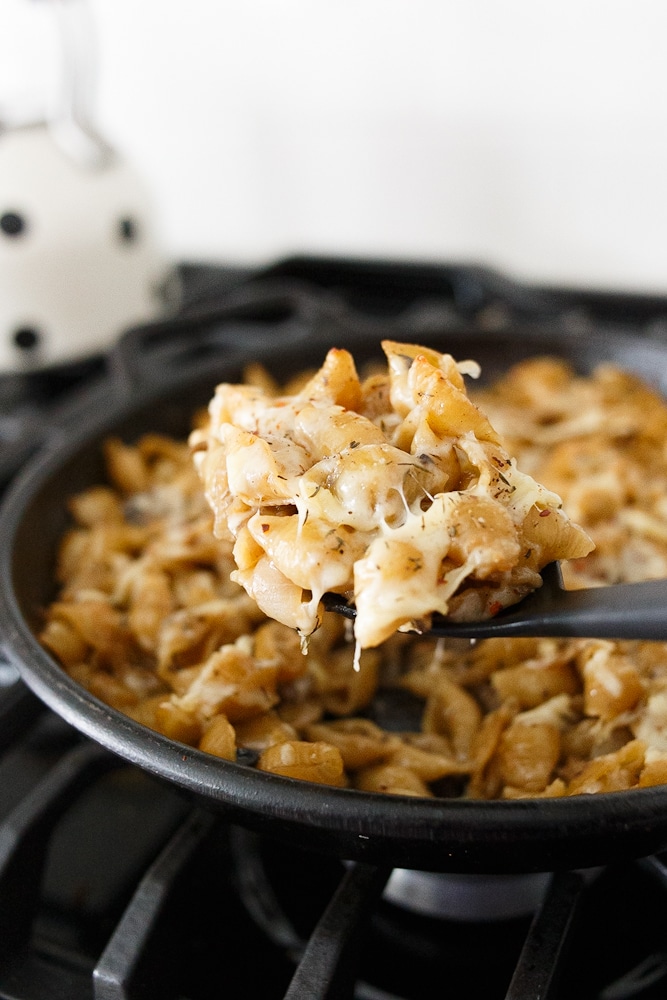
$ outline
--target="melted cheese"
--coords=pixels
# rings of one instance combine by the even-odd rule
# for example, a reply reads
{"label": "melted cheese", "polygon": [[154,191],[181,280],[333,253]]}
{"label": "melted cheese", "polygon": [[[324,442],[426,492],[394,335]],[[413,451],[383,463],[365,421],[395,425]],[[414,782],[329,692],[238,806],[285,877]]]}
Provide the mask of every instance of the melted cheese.
{"label": "melted cheese", "polygon": [[414,345],[384,341],[388,372],[360,380],[349,352],[332,349],[320,370],[296,395],[275,397],[249,386],[219,384],[209,408],[209,424],[191,435],[194,459],[214,514],[216,535],[234,538],[235,578],[268,616],[296,628],[305,637],[319,626],[322,594],[332,590],[356,602],[355,638],[360,649],[378,645],[397,630],[422,630],[435,612],[461,619],[489,617],[541,585],[540,571],[549,561],[583,557],[594,547],[585,532],[567,518],[559,497],[519,470],[484,413],[467,396],[463,373],[478,373],[474,362],[456,363],[451,356]]}

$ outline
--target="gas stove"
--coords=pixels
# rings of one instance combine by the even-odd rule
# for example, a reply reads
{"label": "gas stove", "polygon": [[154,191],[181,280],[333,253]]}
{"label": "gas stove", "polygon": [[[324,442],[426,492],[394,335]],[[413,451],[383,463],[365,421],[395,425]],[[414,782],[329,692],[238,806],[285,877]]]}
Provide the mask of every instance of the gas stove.
{"label": "gas stove", "polygon": [[[593,869],[524,875],[455,875],[382,868],[308,851],[276,833],[250,832],[177,789],[150,776],[84,738],[30,694],[9,664],[0,663],[0,1000],[204,1000],[217,995],[264,1000],[414,1000],[450,994],[476,1000],[626,1000],[664,997],[667,981],[667,857],[654,856]],[[0,473],[5,482],[39,444],[44,432],[127,372],[127,345],[142,352],[140,363],[153,364],[169,354],[174,325],[201,327],[241,288],[270,284],[333,315],[351,311],[378,329],[409,313],[413,330],[463,322],[501,329],[519,320],[559,329],[624,328],[643,338],[662,337],[667,330],[667,299],[523,287],[485,268],[324,259],[293,258],[257,272],[193,265],[182,267],[185,292],[182,314],[170,323],[129,333],[122,351],[45,374],[6,378],[0,386]]]}

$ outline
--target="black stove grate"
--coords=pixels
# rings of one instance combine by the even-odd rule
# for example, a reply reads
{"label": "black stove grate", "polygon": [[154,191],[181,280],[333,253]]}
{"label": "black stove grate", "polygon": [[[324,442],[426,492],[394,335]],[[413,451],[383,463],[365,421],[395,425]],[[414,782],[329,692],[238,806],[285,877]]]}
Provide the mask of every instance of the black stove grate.
{"label": "black stove grate", "polygon": [[537,913],[495,921],[455,920],[413,913],[381,895],[391,871],[309,854],[281,841],[237,827],[78,735],[48,710],[39,710],[16,682],[0,689],[2,719],[15,729],[0,758],[0,999],[5,1000],[199,1000],[216,996],[286,1000],[426,1000],[448,994],[478,1000],[654,1000],[667,991],[667,866],[662,858],[643,859],[594,874],[563,872],[551,876]]}

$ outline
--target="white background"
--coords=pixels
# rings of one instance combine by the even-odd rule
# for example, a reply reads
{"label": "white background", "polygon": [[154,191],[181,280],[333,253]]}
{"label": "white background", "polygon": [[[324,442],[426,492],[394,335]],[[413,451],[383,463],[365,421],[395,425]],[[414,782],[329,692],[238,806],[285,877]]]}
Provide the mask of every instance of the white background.
{"label": "white background", "polygon": [[[667,292],[667,4],[662,0],[458,0],[148,0],[90,0],[96,40],[94,119],[100,131],[139,171],[152,192],[164,246],[174,259],[262,263],[296,252],[483,262],[526,280]],[[58,76],[58,47],[49,0],[0,0],[0,118],[9,123],[52,111]]]}

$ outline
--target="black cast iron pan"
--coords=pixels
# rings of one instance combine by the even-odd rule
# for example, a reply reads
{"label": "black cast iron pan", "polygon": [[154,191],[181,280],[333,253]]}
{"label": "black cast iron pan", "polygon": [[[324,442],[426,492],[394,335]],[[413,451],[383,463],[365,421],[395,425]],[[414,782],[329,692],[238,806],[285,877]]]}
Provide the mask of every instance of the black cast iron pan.
{"label": "black cast iron pan", "polygon": [[34,633],[40,610],[54,595],[52,576],[57,543],[67,522],[66,501],[71,494],[103,479],[100,444],[110,432],[131,441],[147,430],[186,436],[194,409],[208,401],[218,380],[241,380],[245,362],[261,359],[279,379],[322,361],[329,346],[348,347],[360,362],[379,354],[380,337],[418,341],[481,363],[485,378],[493,378],[514,361],[540,353],[559,353],[585,372],[600,362],[611,361],[633,370],[667,393],[667,346],[621,333],[588,333],[584,339],[556,327],[484,332],[468,326],[415,328],[407,316],[384,323],[342,311],[297,290],[263,289],[241,295],[208,321],[136,332],[127,338],[144,346],[138,354],[124,345],[117,360],[119,375],[64,413],[8,490],[0,514],[0,612],[3,649],[34,694],[81,732],[123,758],[223,812],[232,821],[342,858],[408,868],[474,873],[547,871],[590,867],[658,852],[667,847],[667,787],[564,799],[487,802],[387,796],[314,785],[258,772],[243,764],[223,761],[163,737],[104,705],[70,679],[38,643]]}

